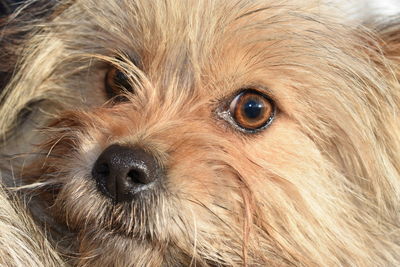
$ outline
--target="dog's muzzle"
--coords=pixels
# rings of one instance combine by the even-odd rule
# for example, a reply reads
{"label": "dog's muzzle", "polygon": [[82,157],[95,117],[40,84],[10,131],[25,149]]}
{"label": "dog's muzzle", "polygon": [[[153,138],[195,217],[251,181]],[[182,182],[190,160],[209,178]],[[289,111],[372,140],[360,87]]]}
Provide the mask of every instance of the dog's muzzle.
{"label": "dog's muzzle", "polygon": [[101,154],[95,163],[92,171],[92,175],[96,182],[98,189],[105,195],[111,198],[114,203],[127,202],[132,200],[136,194],[145,190],[150,190],[159,179],[161,169],[154,156],[139,147],[131,147],[114,144],[105,149]]}

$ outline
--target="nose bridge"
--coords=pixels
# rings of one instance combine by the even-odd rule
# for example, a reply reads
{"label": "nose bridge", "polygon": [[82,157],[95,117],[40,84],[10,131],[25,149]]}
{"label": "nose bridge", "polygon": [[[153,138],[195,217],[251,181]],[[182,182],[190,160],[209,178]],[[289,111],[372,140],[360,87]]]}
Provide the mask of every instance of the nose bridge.
{"label": "nose bridge", "polygon": [[156,84],[147,90],[153,91],[149,96],[143,99],[140,99],[140,108],[132,107],[135,111],[136,115],[133,120],[141,125],[142,130],[151,127],[161,127],[165,124],[165,127],[174,127],[170,124],[187,123],[192,120],[197,120],[202,117],[207,116],[209,112],[207,109],[209,100],[199,95],[198,90],[193,84],[178,83],[178,80],[168,85],[164,85]]}
{"label": "nose bridge", "polygon": [[161,99],[150,101],[145,109],[135,111],[131,119],[127,120],[124,117],[118,124],[125,128],[124,134],[115,137],[110,142],[131,146],[133,145],[142,147],[154,154],[155,158],[162,163],[167,160],[169,151],[178,144],[190,139],[192,140],[202,134],[206,135],[205,131],[211,133],[210,127],[212,127],[213,121],[208,103],[200,101],[199,99],[188,97],[182,97],[178,99]]}

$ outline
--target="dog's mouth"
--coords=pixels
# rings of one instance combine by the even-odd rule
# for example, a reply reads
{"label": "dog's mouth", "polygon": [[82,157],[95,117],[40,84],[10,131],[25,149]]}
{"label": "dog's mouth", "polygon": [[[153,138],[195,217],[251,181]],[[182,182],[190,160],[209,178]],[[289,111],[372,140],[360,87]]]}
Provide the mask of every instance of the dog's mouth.
{"label": "dog's mouth", "polygon": [[[67,164],[61,167],[71,170],[63,172],[57,172],[51,169],[40,170],[41,179],[45,179],[52,175],[59,176],[36,190],[32,191],[30,206],[42,225],[51,225],[56,235],[62,235],[63,229],[70,229],[64,233],[71,231],[80,234],[85,234],[97,228],[101,232],[130,239],[150,240],[154,238],[156,232],[162,231],[165,226],[160,224],[169,220],[160,220],[160,218],[169,218],[168,211],[163,208],[172,197],[168,196],[161,170],[151,170],[145,159],[135,161],[128,157],[124,159],[115,156],[105,160],[104,153],[93,166],[91,175],[78,168],[73,169]],[[122,151],[127,155],[134,152],[136,156],[140,154],[132,150],[128,151],[118,146],[112,146],[111,151]],[[123,170],[116,168],[119,163]],[[111,149],[106,149],[107,154]]]}
{"label": "dog's mouth", "polygon": [[161,183],[156,183],[125,195],[116,190],[116,195],[111,195],[115,192],[110,193],[108,188],[103,189],[99,186],[95,186],[92,180],[86,184],[85,193],[78,195],[70,193],[77,190],[74,184],[62,187],[55,198],[54,205],[50,208],[54,208],[54,216],[59,218],[61,223],[65,222],[71,230],[84,235],[91,232],[95,229],[97,231],[130,239],[152,240],[155,236],[166,225],[160,225],[169,220],[160,220],[160,218],[169,217],[168,211],[162,208],[168,199]]}

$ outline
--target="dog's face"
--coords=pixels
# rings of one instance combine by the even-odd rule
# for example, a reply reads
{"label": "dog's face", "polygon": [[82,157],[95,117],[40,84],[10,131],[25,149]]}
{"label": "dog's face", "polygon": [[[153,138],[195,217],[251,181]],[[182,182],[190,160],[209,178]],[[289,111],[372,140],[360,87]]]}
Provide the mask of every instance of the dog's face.
{"label": "dog's face", "polygon": [[[32,209],[35,217],[59,226],[61,235],[71,232],[75,241],[71,250],[78,253],[80,264],[114,264],[124,266],[191,265],[327,265],[369,263],[371,258],[384,261],[377,251],[384,246],[387,251],[395,250],[388,239],[376,239],[377,227],[388,230],[395,208],[392,203],[395,171],[392,154],[382,146],[393,138],[393,122],[395,105],[380,107],[384,101],[394,103],[399,100],[390,92],[391,77],[383,78],[379,70],[385,63],[370,39],[363,37],[363,32],[343,25],[339,18],[324,17],[325,12],[308,3],[283,4],[278,1],[79,1],[57,8],[53,20],[28,43],[30,50],[14,83],[15,90],[26,91],[29,96],[19,95],[19,102],[44,99],[30,118],[48,126],[45,130],[27,135],[40,140],[42,156],[33,156],[32,167],[21,170],[25,182],[41,185],[42,195]],[[42,110],[46,107],[52,112],[51,119]]]}

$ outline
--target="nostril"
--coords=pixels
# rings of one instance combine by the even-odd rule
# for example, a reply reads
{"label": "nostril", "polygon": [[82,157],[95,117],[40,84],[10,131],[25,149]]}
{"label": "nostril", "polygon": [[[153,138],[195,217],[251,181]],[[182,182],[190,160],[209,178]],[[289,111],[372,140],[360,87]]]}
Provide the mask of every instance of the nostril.
{"label": "nostril", "polygon": [[137,184],[144,184],[142,185],[149,183],[148,179],[147,178],[148,176],[144,171],[136,169],[132,169],[134,170],[129,171],[127,175],[127,177],[132,183]]}

